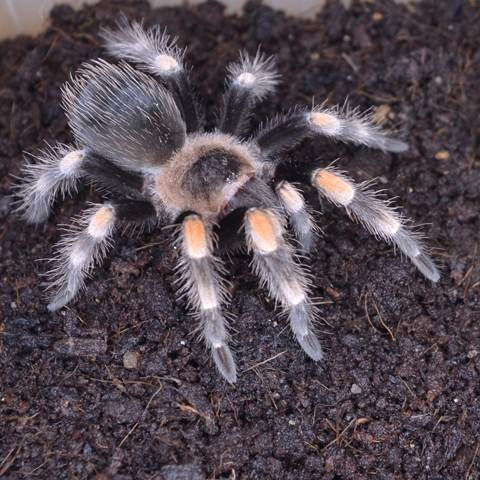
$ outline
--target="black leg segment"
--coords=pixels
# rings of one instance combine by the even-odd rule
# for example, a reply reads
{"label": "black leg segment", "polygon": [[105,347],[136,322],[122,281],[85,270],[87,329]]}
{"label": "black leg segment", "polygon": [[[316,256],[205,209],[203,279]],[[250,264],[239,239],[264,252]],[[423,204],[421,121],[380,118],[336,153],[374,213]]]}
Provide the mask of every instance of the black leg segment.
{"label": "black leg segment", "polygon": [[137,198],[143,197],[144,176],[139,173],[124,170],[103,157],[90,151],[86,150],[83,161],[81,165],[81,170],[93,180],[113,189],[120,193]]}

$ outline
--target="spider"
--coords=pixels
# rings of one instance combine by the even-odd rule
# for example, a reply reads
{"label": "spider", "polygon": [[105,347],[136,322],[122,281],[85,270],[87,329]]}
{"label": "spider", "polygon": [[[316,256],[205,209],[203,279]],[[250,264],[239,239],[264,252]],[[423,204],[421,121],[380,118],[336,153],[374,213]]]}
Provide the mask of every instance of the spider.
{"label": "spider", "polygon": [[[75,77],[63,87],[63,103],[74,138],[74,145],[57,144],[42,151],[35,164],[24,166],[25,181],[20,188],[22,213],[27,222],[37,224],[46,220],[57,195],[69,193],[83,176],[106,187],[114,194],[105,204],[93,204],[68,228],[53,259],[50,286],[54,291],[47,309],[54,312],[73,299],[83,287],[95,264],[105,256],[111,244],[112,233],[119,223],[143,224],[151,222],[175,226],[175,243],[179,251],[180,291],[199,320],[199,327],[221,375],[229,382],[236,382],[236,366],[230,349],[224,306],[229,299],[224,263],[216,252],[233,250],[241,240],[252,255],[252,267],[272,296],[281,306],[301,347],[316,362],[324,357],[313,327],[316,312],[311,300],[311,289],[307,267],[299,262],[298,255],[310,251],[318,228],[299,188],[281,176],[282,166],[288,161],[279,159],[279,153],[295,145],[307,136],[319,135],[395,153],[408,150],[407,144],[389,136],[372,121],[372,115],[337,107],[317,106],[309,110],[296,110],[267,123],[248,139],[243,136],[254,104],[274,89],[278,79],[271,57],[266,59],[259,51],[253,59],[243,52],[238,63],[230,65],[223,105],[215,131],[204,132],[204,119],[183,62],[184,52],[157,26],[145,31],[140,23],[130,23],[124,18],[115,30],[105,30],[102,34],[108,54],[118,59],[118,65],[100,59],[83,65]],[[378,238],[394,243],[428,279],[436,283],[440,273],[397,211],[362,184],[357,184],[333,166],[298,172],[298,179],[306,179],[318,192],[319,196],[346,210],[351,218],[361,223]]]}

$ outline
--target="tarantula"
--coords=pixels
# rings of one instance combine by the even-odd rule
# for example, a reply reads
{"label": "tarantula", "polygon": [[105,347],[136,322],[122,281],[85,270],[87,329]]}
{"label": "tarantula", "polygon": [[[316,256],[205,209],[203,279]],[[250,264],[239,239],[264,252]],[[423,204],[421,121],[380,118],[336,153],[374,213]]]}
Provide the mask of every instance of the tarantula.
{"label": "tarantula", "polygon": [[[59,309],[76,296],[96,263],[106,255],[114,228],[119,223],[142,223],[155,220],[165,225],[176,225],[176,242],[180,255],[179,270],[183,283],[181,291],[199,320],[201,330],[219,371],[228,382],[236,382],[236,367],[228,342],[225,315],[222,309],[229,297],[223,263],[217,254],[217,247],[229,248],[241,237],[253,255],[252,266],[275,300],[280,303],[303,350],[316,362],[324,357],[313,327],[315,315],[306,267],[298,262],[296,251],[309,252],[317,227],[299,189],[282,176],[278,154],[306,137],[318,134],[340,140],[396,153],[405,151],[408,147],[404,142],[390,137],[372,121],[371,115],[321,106],[308,110],[291,112],[266,124],[249,139],[242,137],[254,103],[274,89],[278,79],[272,60],[258,53],[254,58],[242,53],[240,63],[230,65],[224,102],[216,130],[204,132],[204,120],[183,62],[184,52],[157,26],[145,31],[140,23],[129,24],[124,18],[117,31],[105,30],[102,34],[108,54],[119,59],[117,66],[99,59],[83,66],[74,79],[63,87],[63,104],[75,141],[73,145],[58,144],[43,151],[36,164],[25,166],[26,181],[20,188],[22,199],[20,209],[27,222],[37,224],[47,219],[57,194],[70,192],[80,178],[85,177],[105,186],[116,195],[105,203],[91,206],[68,228],[55,257],[50,286],[55,291],[48,306],[50,312]],[[348,214],[379,238],[395,244],[427,278],[435,282],[440,278],[437,269],[399,214],[362,184],[358,184],[330,165],[298,176],[300,180],[306,178],[322,197],[347,210]],[[288,234],[288,223],[298,244],[294,246]]]}

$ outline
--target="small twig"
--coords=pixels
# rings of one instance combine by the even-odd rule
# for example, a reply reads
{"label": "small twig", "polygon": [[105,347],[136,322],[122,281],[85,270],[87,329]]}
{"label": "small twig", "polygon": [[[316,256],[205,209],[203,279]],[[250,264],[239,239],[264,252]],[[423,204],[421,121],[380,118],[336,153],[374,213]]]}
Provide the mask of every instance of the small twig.
{"label": "small twig", "polygon": [[368,321],[373,329],[379,334],[382,335],[384,335],[384,333],[377,329],[373,324],[370,318],[368,311],[368,307],[367,303],[368,291],[365,295],[365,310]]}
{"label": "small twig", "polygon": [[63,378],[59,383],[58,386],[59,386],[69,378],[73,376],[77,370],[80,364],[81,363],[77,363],[77,364],[74,370]]}
{"label": "small twig", "polygon": [[189,411],[201,417],[210,422],[214,421],[208,416],[204,414],[203,414],[195,408],[191,406],[187,405],[180,404],[176,402],[174,403],[183,411]]}
{"label": "small twig", "polygon": [[386,328],[392,339],[393,340],[395,340],[395,335],[393,335],[393,333],[383,320],[383,319],[377,306],[375,300],[373,296],[372,297],[372,302],[379,318],[383,326]]}
{"label": "small twig", "polygon": [[474,455],[473,456],[472,461],[466,473],[465,480],[468,480],[470,477],[470,472],[472,469],[475,462],[475,459],[477,455],[479,448],[480,444],[478,442],[477,444]]}
{"label": "small twig", "polygon": [[[23,446],[26,440],[30,438],[35,436],[35,435],[28,433],[27,433],[22,439],[17,447],[15,451],[15,447],[10,450],[10,451],[4,459],[0,464],[0,467],[4,466],[2,467],[0,471],[0,478],[6,473],[15,460]],[[16,452],[13,455],[7,463],[7,461],[14,451]]]}
{"label": "small twig", "polygon": [[265,364],[269,362],[286,353],[288,351],[286,350],[266,360],[256,364],[250,367],[243,371],[243,373],[244,373],[257,367]]}
{"label": "small twig", "polygon": [[2,238],[4,234],[8,231],[9,227],[9,225],[7,225],[4,229],[0,235],[0,239]]}
{"label": "small twig", "polygon": [[319,450],[317,446],[316,448],[316,446],[309,443],[305,441],[303,442],[314,450],[320,455],[320,451]]}
{"label": "small twig", "polygon": [[341,439],[345,434],[351,426],[353,423],[357,421],[357,419],[353,419],[345,428],[339,435],[338,432],[327,419],[327,421],[330,425],[337,435],[337,437],[324,447],[322,450],[323,451],[330,447],[332,444],[337,443],[337,445],[340,445],[340,441]]}
{"label": "small twig", "polygon": [[118,448],[120,448],[133,431],[134,431],[139,424],[139,422],[137,422],[131,429],[127,434],[122,440],[119,445]]}
{"label": "small twig", "polygon": [[398,333],[401,323],[401,321],[398,323],[396,332],[394,334],[384,321],[376,304],[375,300],[372,295],[372,302],[382,325],[384,326],[388,333],[382,332],[374,326],[372,321],[368,312],[368,306],[367,302],[368,292],[365,295],[365,310],[368,321],[372,327],[377,333],[381,335],[385,335],[389,334],[394,341]]}
{"label": "small twig", "polygon": [[411,390],[409,386],[406,382],[406,381],[401,378],[400,379],[404,384],[407,389],[412,395],[413,396],[415,397],[415,395],[413,391]]}
{"label": "small twig", "polygon": [[360,69],[360,68],[353,60],[350,56],[343,52],[342,51],[342,56],[355,73],[357,73]]}
{"label": "small twig", "polygon": [[122,334],[131,329],[138,328],[143,325],[147,323],[151,323],[153,320],[154,319],[149,319],[139,323],[115,332],[109,339],[111,339],[118,335]]}
{"label": "small twig", "polygon": [[120,380],[113,375],[110,371],[107,365],[105,365],[105,367],[113,382],[120,391],[126,395],[130,397],[130,396],[127,391],[121,380]]}
{"label": "small twig", "polygon": [[143,414],[144,416],[146,412],[154,398],[163,388],[163,385],[160,381],[160,385],[156,392],[152,395],[147,404],[147,405],[144,410]]}
{"label": "small twig", "polygon": [[457,287],[460,287],[464,282],[466,280],[469,278],[472,272],[474,267],[474,263],[477,252],[478,246],[478,242],[476,242],[475,245],[474,252],[472,258],[472,262],[470,267],[460,282],[458,283]]}
{"label": "small twig", "polygon": [[475,265],[475,259],[477,252],[478,246],[478,242],[476,242],[474,252],[472,256],[472,262],[470,267],[464,277],[458,285],[459,287],[466,279],[466,283],[463,296],[464,304],[467,305],[467,299],[466,299],[470,284],[471,279],[471,275]]}
{"label": "small twig", "polygon": [[239,424],[239,420],[238,416],[237,411],[234,404],[232,402],[227,393],[226,395],[227,401],[228,401],[233,411],[235,419],[237,423],[238,424]]}
{"label": "small twig", "polygon": [[444,415],[439,418],[432,431],[432,433],[434,432],[439,424],[446,420],[450,420],[459,417],[456,415]]}
{"label": "small twig", "polygon": [[[143,385],[151,387],[157,387],[157,385],[151,383],[139,381],[127,381],[125,380],[121,383],[128,384]],[[106,380],[93,377],[85,377],[93,381],[95,381],[101,383],[117,384],[118,380],[117,381],[113,380]]]}
{"label": "small twig", "polygon": [[162,245],[166,243],[167,242],[163,241],[161,242],[150,243],[145,245],[144,245],[141,247],[135,249],[136,252],[138,252],[145,249],[155,246]]}
{"label": "small twig", "polygon": [[466,407],[463,413],[461,418],[461,422],[462,428],[465,428],[466,419],[467,419],[468,410]]}

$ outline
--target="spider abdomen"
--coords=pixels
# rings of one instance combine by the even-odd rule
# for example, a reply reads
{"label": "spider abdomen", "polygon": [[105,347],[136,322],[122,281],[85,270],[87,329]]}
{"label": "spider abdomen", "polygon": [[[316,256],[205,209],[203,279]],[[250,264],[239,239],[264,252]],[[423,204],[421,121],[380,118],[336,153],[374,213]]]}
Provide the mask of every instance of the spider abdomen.
{"label": "spider abdomen", "polygon": [[160,165],[169,159],[174,151],[179,149],[184,145],[186,137],[186,128],[180,112],[170,92],[147,75],[137,71],[125,64],[115,66],[98,60],[94,65],[86,65],[72,85],[66,85],[64,89],[64,104],[72,130],[78,143],[83,146],[88,146],[97,154],[109,159],[120,167],[138,171],[147,171]]}

